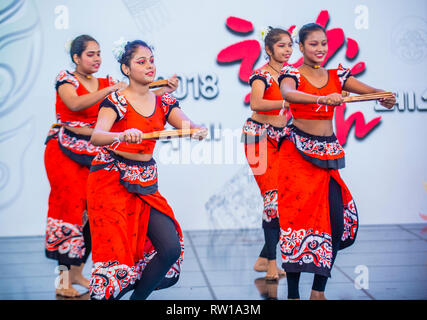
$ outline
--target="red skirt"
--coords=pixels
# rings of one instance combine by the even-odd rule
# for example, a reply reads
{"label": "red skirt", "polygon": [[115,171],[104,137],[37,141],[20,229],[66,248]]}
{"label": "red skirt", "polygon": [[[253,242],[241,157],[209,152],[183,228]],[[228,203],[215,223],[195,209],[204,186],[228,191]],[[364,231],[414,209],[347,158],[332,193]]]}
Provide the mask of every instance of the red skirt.
{"label": "red skirt", "polygon": [[310,272],[330,276],[332,265],[332,245],[331,228],[329,212],[329,181],[331,177],[337,181],[341,188],[343,203],[344,230],[340,244],[340,250],[354,243],[358,227],[358,216],[355,204],[347,187],[341,178],[338,170],[344,166],[344,151],[334,135],[330,137],[321,137],[308,135],[294,126],[289,126],[285,136],[279,143],[279,163],[287,170],[279,170],[279,198],[278,203],[279,211],[287,213],[279,217],[281,232],[280,243],[281,247],[282,265],[286,272]]}
{"label": "red skirt", "polygon": [[47,257],[53,259],[58,260],[60,264],[79,265],[84,261],[86,250],[86,246],[83,235],[83,214],[86,208],[86,184],[89,173],[89,168],[74,161],[61,151],[57,138],[51,138],[47,140],[44,156],[44,161],[47,175],[51,189],[49,196],[47,221],[45,241],[45,252]]}
{"label": "red skirt", "polygon": [[242,139],[245,147],[245,154],[249,165],[252,171],[263,198],[264,207],[262,216],[263,228],[279,228],[278,199],[278,174],[279,170],[278,151],[277,145],[279,140],[283,133],[284,128],[275,127],[269,124],[264,124],[249,118],[244,125],[243,130],[243,135]]}
{"label": "red skirt", "polygon": [[156,253],[156,251],[147,235],[147,230],[150,212],[152,207],[165,214],[173,220],[181,243],[181,256],[171,268],[157,289],[169,287],[175,284],[178,280],[184,251],[182,232],[171,208],[164,197],[157,191],[157,168],[154,159],[147,162],[131,161],[109,152],[102,148],[98,155],[93,161],[87,184],[88,204],[88,211],[92,243],[92,254],[93,266],[90,284],[90,294],[92,299],[117,299],[130,290],[134,288],[136,281],[140,280],[142,271]]}

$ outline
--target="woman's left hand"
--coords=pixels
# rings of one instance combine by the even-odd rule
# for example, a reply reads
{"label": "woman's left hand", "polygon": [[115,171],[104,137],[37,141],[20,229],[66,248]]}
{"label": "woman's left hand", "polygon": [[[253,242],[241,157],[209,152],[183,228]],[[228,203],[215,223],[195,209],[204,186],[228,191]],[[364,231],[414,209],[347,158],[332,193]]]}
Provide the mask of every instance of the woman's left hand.
{"label": "woman's left hand", "polygon": [[208,129],[202,126],[199,126],[192,129],[200,129],[191,135],[192,140],[193,139],[202,140],[206,137],[208,133]]}
{"label": "woman's left hand", "polygon": [[167,79],[168,81],[168,85],[164,87],[164,93],[171,93],[175,91],[178,87],[179,83],[179,79],[178,79],[176,74],[173,75],[173,76]]}
{"label": "woman's left hand", "polygon": [[396,100],[395,95],[394,93],[393,96],[389,98],[382,98],[378,100],[380,104],[388,109],[394,108],[392,107],[396,104]]}

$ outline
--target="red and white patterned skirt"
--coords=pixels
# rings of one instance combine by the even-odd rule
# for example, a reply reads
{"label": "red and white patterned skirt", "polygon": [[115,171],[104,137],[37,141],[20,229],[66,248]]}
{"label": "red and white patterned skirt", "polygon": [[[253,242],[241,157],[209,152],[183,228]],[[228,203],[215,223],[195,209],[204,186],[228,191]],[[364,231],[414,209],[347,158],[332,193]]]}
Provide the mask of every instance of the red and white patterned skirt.
{"label": "red and white patterned skirt", "polygon": [[92,299],[102,300],[117,299],[130,290],[134,288],[135,284],[141,277],[142,271],[156,253],[156,251],[147,235],[147,230],[150,211],[152,207],[165,214],[173,220],[181,245],[181,256],[171,268],[157,289],[161,289],[172,286],[178,281],[184,252],[183,237],[181,229],[175,218],[172,210],[166,200],[157,189],[157,167],[154,159],[146,162],[134,161],[123,158],[102,147],[92,163],[87,185],[88,203],[88,213],[91,231],[93,268],[90,283],[90,294]]}
{"label": "red and white patterned skirt", "polygon": [[278,206],[280,212],[287,212],[279,217],[281,231],[280,242],[283,269],[288,272],[311,272],[329,277],[332,266],[332,243],[328,196],[330,178],[336,179],[341,188],[343,203],[344,231],[341,239],[340,250],[354,244],[358,227],[358,215],[354,201],[338,170],[344,167],[344,152],[335,135],[325,137],[309,135],[293,125],[286,127],[286,133],[279,142],[279,167],[286,170],[279,170],[278,181]]}
{"label": "red and white patterned skirt", "polygon": [[279,162],[278,161],[278,150],[277,146],[279,139],[283,136],[285,128],[275,127],[267,123],[261,123],[249,118],[245,123],[243,127],[242,141],[245,147],[245,154],[259,188],[264,204],[264,208],[262,218],[263,224],[263,228],[278,228],[279,224],[278,217],[279,217],[278,202],[278,189],[277,191]]}

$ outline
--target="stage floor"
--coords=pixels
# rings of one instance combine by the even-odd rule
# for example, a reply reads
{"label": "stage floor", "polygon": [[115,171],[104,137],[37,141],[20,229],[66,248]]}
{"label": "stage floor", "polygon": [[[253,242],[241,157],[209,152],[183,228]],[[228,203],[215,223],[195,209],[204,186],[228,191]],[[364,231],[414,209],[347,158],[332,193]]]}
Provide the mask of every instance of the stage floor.
{"label": "stage floor", "polygon": [[[330,278],[326,288],[327,299],[348,300],[394,299],[398,300],[415,299],[427,299],[427,224],[401,224],[397,225],[360,225],[357,241],[353,246],[339,252]],[[277,284],[267,284],[263,278],[264,274],[253,271],[253,265],[263,245],[263,233],[261,229],[202,231],[184,231],[185,251],[181,277],[177,284],[170,288],[152,293],[149,299],[158,300],[257,300],[276,297],[280,300],[287,298],[287,288],[286,279],[282,278]],[[57,300],[54,289],[56,261],[45,259],[43,237],[38,237],[14,237],[0,238],[0,300]],[[302,299],[309,299],[313,274],[302,274],[300,282],[300,294]],[[85,266],[84,275],[90,276],[91,262]],[[76,285],[76,289],[84,293],[84,288]],[[80,299],[88,299],[88,294],[84,294]],[[129,299],[130,292],[122,298]]]}

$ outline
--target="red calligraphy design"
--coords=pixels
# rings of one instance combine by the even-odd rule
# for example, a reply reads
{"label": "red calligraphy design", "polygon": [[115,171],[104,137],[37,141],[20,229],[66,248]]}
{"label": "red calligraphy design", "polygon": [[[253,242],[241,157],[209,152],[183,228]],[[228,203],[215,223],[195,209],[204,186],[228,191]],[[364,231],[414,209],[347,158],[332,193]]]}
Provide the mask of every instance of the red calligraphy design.
{"label": "red calligraphy design", "polygon": [[[247,84],[250,76],[254,71],[255,64],[261,55],[261,47],[258,40],[251,39],[247,39],[230,45],[220,51],[217,56],[217,62],[221,64],[226,64],[240,62],[240,66],[238,76],[240,81]],[[382,117],[377,117],[367,122],[363,113],[359,111],[350,114],[348,118],[344,116],[347,106],[344,104],[336,109],[336,115],[335,119],[336,123],[337,137],[341,144],[345,145],[350,131],[353,126],[355,127],[355,136],[360,139],[366,137],[380,122]],[[328,53],[321,66],[325,66],[332,57],[337,54],[344,45],[346,46],[345,57],[350,60],[355,59],[359,51],[359,46],[356,40],[346,37],[342,28],[333,28],[331,29],[326,29],[326,33],[328,41]],[[226,25],[228,29],[240,36],[248,36],[254,29],[252,22],[238,17],[229,17],[226,21]],[[318,15],[315,21],[318,24],[326,28],[330,18],[328,10],[322,10]],[[362,61],[355,63],[351,70],[351,75],[357,76],[366,70],[366,63]],[[303,56],[291,65],[296,68],[302,65],[303,60]],[[244,104],[249,106],[250,98],[250,92],[244,96]],[[291,33],[297,26],[292,24],[287,30]]]}

